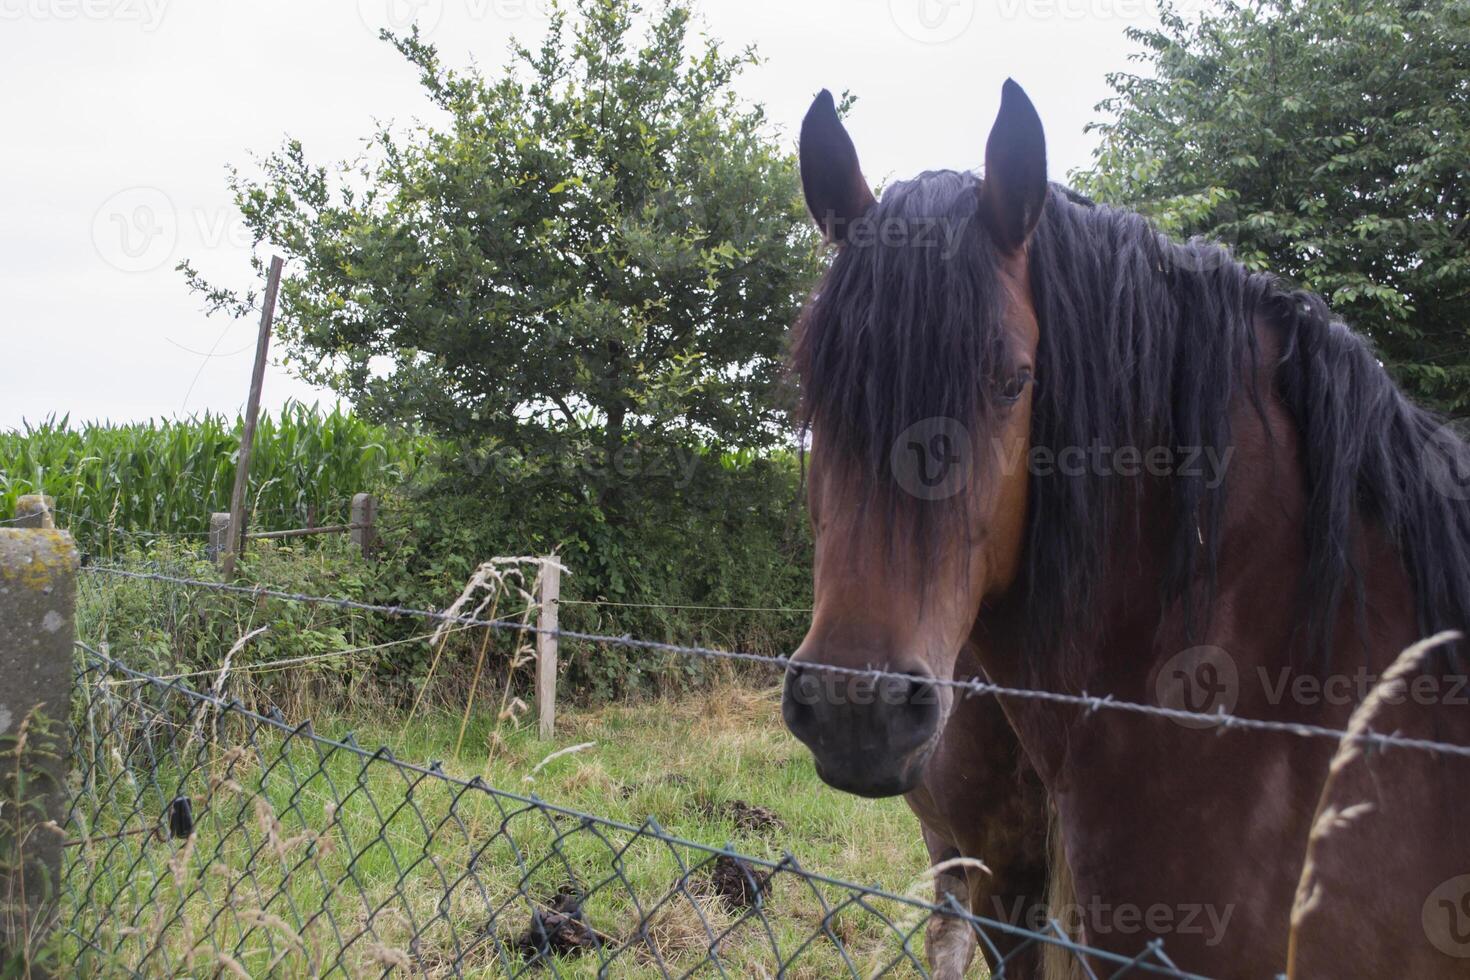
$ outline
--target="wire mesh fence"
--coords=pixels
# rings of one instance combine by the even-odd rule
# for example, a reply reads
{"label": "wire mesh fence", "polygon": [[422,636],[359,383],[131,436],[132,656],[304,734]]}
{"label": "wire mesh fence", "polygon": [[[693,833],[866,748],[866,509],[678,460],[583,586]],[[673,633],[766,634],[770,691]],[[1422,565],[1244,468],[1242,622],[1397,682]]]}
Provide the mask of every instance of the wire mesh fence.
{"label": "wire mesh fence", "polygon": [[1055,923],[1042,933],[972,915],[958,906],[836,880],[805,869],[790,854],[777,862],[679,838],[650,820],[634,827],[394,758],[386,749],[371,749],[198,691],[184,683],[136,671],[90,647],[80,646],[70,731],[72,774],[59,937],[76,975],[357,976],[756,976],[927,976],[923,934],[932,921],[972,932],[999,974],[1046,944],[1074,958],[1082,976],[1181,976],[1156,943],[1132,960],[1074,945]]}

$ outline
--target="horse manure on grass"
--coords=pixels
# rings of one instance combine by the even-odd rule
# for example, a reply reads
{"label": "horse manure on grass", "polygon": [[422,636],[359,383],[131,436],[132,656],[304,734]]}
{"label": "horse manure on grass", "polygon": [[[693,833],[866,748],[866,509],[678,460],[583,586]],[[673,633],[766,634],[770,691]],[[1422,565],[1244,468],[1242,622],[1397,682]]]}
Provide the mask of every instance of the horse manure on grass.
{"label": "horse manure on grass", "polygon": [[760,833],[785,829],[785,824],[775,812],[768,808],[737,799],[729,801],[725,807],[726,812],[730,815],[738,829],[750,833]]}
{"label": "horse manure on grass", "polygon": [[742,909],[752,907],[771,893],[770,875],[758,872],[748,863],[736,857],[722,854],[718,856],[709,876],[709,881],[712,891],[732,909]]}
{"label": "horse manure on grass", "polygon": [[739,831],[750,834],[759,834],[786,829],[784,822],[772,809],[738,799],[732,799],[722,803],[704,802],[699,805],[699,809],[708,817],[714,818],[727,817]]}
{"label": "horse manure on grass", "polygon": [[525,956],[528,962],[535,962],[554,956],[597,949],[601,944],[596,934],[586,923],[578,890],[571,886],[562,886],[545,907],[534,909],[527,929],[515,942],[516,949]]}

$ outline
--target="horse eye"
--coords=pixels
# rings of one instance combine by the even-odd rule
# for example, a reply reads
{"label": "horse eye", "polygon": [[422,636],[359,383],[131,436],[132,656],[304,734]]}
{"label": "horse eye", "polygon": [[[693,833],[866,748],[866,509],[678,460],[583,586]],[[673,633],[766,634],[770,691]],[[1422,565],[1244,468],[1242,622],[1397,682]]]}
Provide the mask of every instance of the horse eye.
{"label": "horse eye", "polygon": [[1014,374],[1001,385],[998,393],[1000,400],[1008,404],[1018,401],[1027,386],[1032,380],[1032,371],[1024,368]]}

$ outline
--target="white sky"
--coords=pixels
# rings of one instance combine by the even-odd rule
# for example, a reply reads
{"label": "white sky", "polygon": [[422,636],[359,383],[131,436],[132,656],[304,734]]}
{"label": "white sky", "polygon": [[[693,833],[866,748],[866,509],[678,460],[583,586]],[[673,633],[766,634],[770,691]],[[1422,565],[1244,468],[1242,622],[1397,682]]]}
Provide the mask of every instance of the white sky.
{"label": "white sky", "polygon": [[[403,124],[429,111],[407,62],[375,35],[380,26],[404,27],[413,15],[450,66],[476,60],[487,72],[505,63],[508,38],[538,39],[546,22],[542,0],[0,0],[0,358],[0,429],[53,414],[120,421],[240,409],[247,387],[257,323],[205,317],[173,266],[187,256],[212,282],[249,285],[248,242],[225,186],[225,165],[277,147],[286,135],[301,139],[313,161],[325,164],[353,155],[377,118]],[[742,78],[742,94],[765,104],[790,141],[812,96],[819,88],[850,89],[861,98],[848,121],[868,176],[874,184],[934,167],[977,167],[1005,76],[1025,86],[1047,126],[1052,177],[1087,163],[1092,142],[1082,131],[1107,91],[1105,75],[1128,67],[1125,27],[1153,24],[1153,0],[700,0],[701,14],[712,33],[732,48],[754,42],[765,60]],[[292,397],[332,402],[272,363],[264,391],[267,408]]]}

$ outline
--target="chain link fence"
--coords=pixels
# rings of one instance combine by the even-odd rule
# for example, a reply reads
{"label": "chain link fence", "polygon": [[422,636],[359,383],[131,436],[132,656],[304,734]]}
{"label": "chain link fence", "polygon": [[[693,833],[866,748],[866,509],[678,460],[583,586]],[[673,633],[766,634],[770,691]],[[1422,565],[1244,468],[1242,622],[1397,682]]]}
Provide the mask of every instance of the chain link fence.
{"label": "chain link fence", "polygon": [[936,915],[969,930],[1001,966],[1035,944],[1052,944],[1075,957],[1081,976],[1182,976],[1155,943],[1133,960],[1075,946],[1055,926],[1042,934],[972,915],[962,909],[833,879],[804,869],[793,857],[770,861],[678,838],[649,820],[635,827],[450,775],[311,729],[128,667],[97,650],[81,645],[69,730],[72,770],[58,939],[77,976],[640,976],[819,977],[928,976],[922,937]]}

